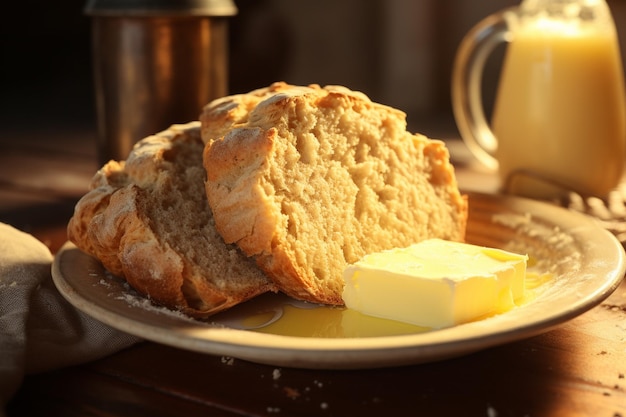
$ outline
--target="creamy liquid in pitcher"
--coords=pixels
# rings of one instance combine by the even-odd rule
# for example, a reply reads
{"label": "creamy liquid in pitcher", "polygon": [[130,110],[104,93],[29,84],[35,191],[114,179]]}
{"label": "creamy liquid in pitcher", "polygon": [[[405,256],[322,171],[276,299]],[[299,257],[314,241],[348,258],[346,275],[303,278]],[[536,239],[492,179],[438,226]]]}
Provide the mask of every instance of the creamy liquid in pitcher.
{"label": "creamy liquid in pitcher", "polygon": [[604,195],[617,185],[622,175],[626,142],[626,115],[622,68],[616,37],[613,31],[597,31],[567,30],[551,31],[534,28],[516,31],[513,41],[509,43],[493,115],[493,131],[498,140],[497,158],[503,183],[510,179],[509,191],[540,197],[553,196],[554,190],[525,179],[525,176],[511,175],[520,170],[525,170],[583,193]]}

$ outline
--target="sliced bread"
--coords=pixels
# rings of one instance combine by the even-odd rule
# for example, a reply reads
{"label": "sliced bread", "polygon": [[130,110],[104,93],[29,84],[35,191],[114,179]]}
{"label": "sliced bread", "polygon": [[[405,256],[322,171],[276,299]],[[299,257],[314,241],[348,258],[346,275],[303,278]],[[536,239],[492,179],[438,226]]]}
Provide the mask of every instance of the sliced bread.
{"label": "sliced bread", "polygon": [[277,82],[270,87],[220,99],[208,104],[201,115],[203,141],[207,144],[204,151],[204,165],[207,172],[206,191],[217,229],[227,243],[235,243],[264,270],[283,292],[298,299],[327,304],[342,304],[342,270],[366,254],[396,247],[404,247],[428,238],[463,241],[467,217],[467,201],[459,191],[447,148],[443,142],[407,132],[405,113],[373,102],[363,94],[338,86],[294,86]]}
{"label": "sliced bread", "polygon": [[111,161],[99,170],[92,180],[91,189],[76,205],[75,212],[68,225],[68,238],[81,249],[99,259],[110,272],[126,279],[131,286],[157,303],[183,312],[191,316],[202,318],[223,310],[262,293],[275,290],[275,285],[235,245],[226,245],[214,226],[214,222],[204,191],[205,171],[202,164],[203,143],[200,136],[200,123],[196,121],[185,125],[176,125],[165,131],[144,139],[137,144],[125,162]]}

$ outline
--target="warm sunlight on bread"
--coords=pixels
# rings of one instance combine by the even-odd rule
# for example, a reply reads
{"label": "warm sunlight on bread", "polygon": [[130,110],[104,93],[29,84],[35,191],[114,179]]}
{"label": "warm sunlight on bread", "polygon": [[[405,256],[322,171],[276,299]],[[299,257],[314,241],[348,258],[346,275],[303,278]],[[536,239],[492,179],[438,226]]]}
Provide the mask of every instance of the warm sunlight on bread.
{"label": "warm sunlight on bread", "polygon": [[365,254],[408,245],[433,237],[463,241],[467,216],[467,201],[459,192],[453,169],[445,143],[407,132],[405,114],[398,110],[372,102],[363,94],[336,86],[322,88],[318,86],[298,87],[276,82],[269,88],[217,100],[206,106],[201,116],[203,140],[207,143],[204,154],[204,163],[207,174],[206,191],[217,229],[227,243],[235,243],[271,277],[282,291],[295,298],[329,304],[342,304],[342,273],[347,264],[357,261]]}

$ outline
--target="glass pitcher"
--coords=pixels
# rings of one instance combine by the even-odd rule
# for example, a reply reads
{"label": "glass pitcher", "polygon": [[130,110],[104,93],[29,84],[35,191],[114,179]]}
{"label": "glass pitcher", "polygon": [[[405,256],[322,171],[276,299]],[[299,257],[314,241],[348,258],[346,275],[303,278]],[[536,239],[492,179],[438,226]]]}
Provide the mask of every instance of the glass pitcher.
{"label": "glass pitcher", "polygon": [[[626,151],[626,112],[623,69],[614,21],[605,0],[524,0],[520,5],[489,16],[472,29],[461,42],[453,69],[452,92],[453,110],[461,136],[475,156],[488,166],[498,169],[504,191],[539,198],[551,198],[572,191],[585,195],[604,196],[619,183],[622,176]],[[485,61],[494,48],[503,41],[508,43],[496,97],[491,126],[487,123],[482,104],[481,77]]]}

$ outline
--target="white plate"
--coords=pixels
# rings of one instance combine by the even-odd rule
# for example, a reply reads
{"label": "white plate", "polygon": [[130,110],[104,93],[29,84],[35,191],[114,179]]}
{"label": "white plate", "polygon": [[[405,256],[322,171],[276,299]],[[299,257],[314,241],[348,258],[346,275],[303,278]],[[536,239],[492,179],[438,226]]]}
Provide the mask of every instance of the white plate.
{"label": "white plate", "polygon": [[[519,198],[470,193],[470,213],[466,240],[472,243],[528,253],[534,263],[530,269],[539,274],[549,274],[552,278],[534,290],[529,300],[509,312],[477,321],[445,329],[428,331],[387,327],[382,332],[366,335],[351,330],[341,332],[342,324],[347,325],[341,311],[301,303],[285,309],[301,315],[280,314],[284,306],[295,303],[282,296],[263,296],[213,318],[211,323],[193,320],[175,312],[154,306],[136,294],[121,280],[108,274],[97,260],[83,253],[70,243],[65,244],[55,258],[52,274],[59,291],[77,308],[112,327],[149,340],[185,349],[285,367],[340,369],[372,368],[423,363],[462,355],[542,333],[598,305],[618,287],[626,269],[624,249],[614,236],[594,223],[592,218],[547,204]],[[318,324],[300,334],[297,317],[321,313],[313,319]],[[265,333],[253,329],[259,320],[275,322]],[[256,314],[256,310],[268,311],[269,306],[279,312],[266,319]]]}

